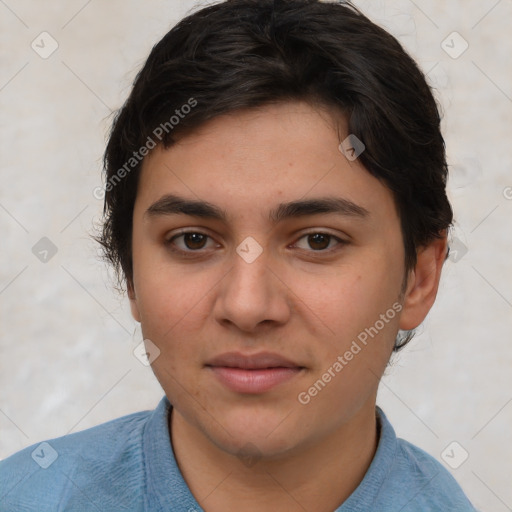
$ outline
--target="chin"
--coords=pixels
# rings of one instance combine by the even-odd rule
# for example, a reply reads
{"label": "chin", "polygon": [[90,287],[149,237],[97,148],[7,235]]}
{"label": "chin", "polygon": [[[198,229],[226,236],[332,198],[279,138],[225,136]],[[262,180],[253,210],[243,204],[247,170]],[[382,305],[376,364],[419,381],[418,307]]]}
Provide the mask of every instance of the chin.
{"label": "chin", "polygon": [[238,457],[243,456],[253,457],[278,458],[304,442],[303,438],[307,433],[304,423],[297,423],[295,417],[286,410],[265,410],[261,407],[249,408],[245,407],[237,410],[233,408],[222,415],[222,426],[209,424],[214,429],[207,431],[207,436],[222,450]]}
{"label": "chin", "polygon": [[237,432],[233,435],[229,437],[222,436],[222,439],[215,439],[215,444],[223,451],[243,460],[246,458],[257,460],[255,459],[276,460],[287,455],[295,449],[300,442],[292,437],[289,432],[282,435],[270,436],[262,431],[257,431],[249,432]]}

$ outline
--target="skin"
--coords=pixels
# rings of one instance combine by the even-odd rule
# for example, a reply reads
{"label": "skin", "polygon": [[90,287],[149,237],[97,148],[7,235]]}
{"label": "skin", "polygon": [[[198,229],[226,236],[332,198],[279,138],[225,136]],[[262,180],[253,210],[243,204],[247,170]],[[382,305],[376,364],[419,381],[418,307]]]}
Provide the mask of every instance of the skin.
{"label": "skin", "polygon": [[[378,384],[389,359],[398,329],[413,329],[421,323],[434,302],[446,249],[446,235],[419,250],[417,266],[406,274],[400,221],[390,190],[365,170],[357,159],[350,162],[337,147],[348,134],[346,121],[308,104],[295,102],[238,112],[213,119],[169,148],[156,147],[143,163],[133,217],[133,281],[128,284],[133,317],[141,323],[143,335],[161,350],[151,366],[173,407],[170,424],[174,452],[184,478],[201,506],[208,512],[273,510],[329,512],[344,502],[361,481],[375,453],[377,442],[375,407]],[[304,367],[296,376],[264,393],[252,395],[231,391],[204,365],[210,358],[229,351],[251,354],[267,351],[277,353]],[[279,203],[330,196],[347,199],[367,210],[365,217],[327,213],[285,219],[274,225],[267,217]],[[352,341],[397,302],[403,307],[325,387],[304,406],[297,400],[298,394],[309,389],[351,345]],[[146,210],[166,193],[211,203],[226,211],[226,222],[178,214],[149,215]],[[250,235],[264,251],[249,264],[235,250]],[[205,234],[202,243],[182,237],[166,243],[182,229]],[[326,237],[321,245],[306,234],[325,233],[345,242]],[[193,254],[188,258],[171,250],[171,246]],[[239,456],[249,451],[253,458]]]}

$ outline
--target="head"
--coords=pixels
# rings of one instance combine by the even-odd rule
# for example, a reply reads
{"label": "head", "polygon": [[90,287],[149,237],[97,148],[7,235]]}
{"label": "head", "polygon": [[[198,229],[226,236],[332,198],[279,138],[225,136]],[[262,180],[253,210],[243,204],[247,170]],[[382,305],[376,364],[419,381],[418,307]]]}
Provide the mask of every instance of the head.
{"label": "head", "polygon": [[[134,317],[141,322],[143,334],[161,351],[152,368],[176,410],[217,444],[233,451],[249,437],[273,454],[308,441],[349,418],[375,395],[378,381],[392,353],[407,342],[434,302],[446,248],[446,233],[453,215],[445,193],[447,168],[437,105],[422,73],[395,39],[347,3],[327,3],[308,0],[233,0],[204,8],[180,22],[155,46],[135,81],[131,94],[115,119],[105,155],[106,186],[104,227],[100,242],[128,291]],[[246,353],[273,352],[292,360],[301,371],[291,379],[264,393],[248,395],[224,388],[210,373],[212,359],[229,352]],[[271,437],[268,432],[283,419],[283,403],[295,403],[289,422]],[[325,423],[321,411],[337,402],[343,416]],[[297,395],[321,380],[315,389],[297,405]],[[310,418],[298,434],[292,424]],[[346,150],[356,141],[357,154]],[[207,414],[197,403],[212,407]],[[220,427],[212,415],[224,418]],[[313,408],[319,423],[310,417]]]}

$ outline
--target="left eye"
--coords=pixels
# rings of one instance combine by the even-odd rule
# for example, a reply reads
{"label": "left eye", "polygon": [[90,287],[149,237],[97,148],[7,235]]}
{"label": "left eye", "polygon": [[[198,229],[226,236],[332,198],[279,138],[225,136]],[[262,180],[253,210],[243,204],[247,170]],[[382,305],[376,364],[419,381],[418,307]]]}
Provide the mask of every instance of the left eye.
{"label": "left eye", "polygon": [[[207,249],[208,241],[213,244],[212,249],[215,244],[211,237],[203,233],[197,232],[186,232],[175,235],[166,242],[174,251],[184,253],[199,252],[203,249]],[[327,252],[337,245],[341,245],[345,242],[336,236],[325,233],[317,232],[303,235],[293,246],[306,251],[323,252]],[[306,242],[301,242],[303,240]]]}
{"label": "left eye", "polygon": [[[300,238],[299,241],[305,239],[308,246],[315,251],[323,251],[331,248],[330,245],[332,241],[336,241],[336,244],[340,244],[344,242],[340,239],[332,235],[324,233],[310,233]],[[300,247],[298,243],[294,244],[302,249],[309,250],[308,247]]]}

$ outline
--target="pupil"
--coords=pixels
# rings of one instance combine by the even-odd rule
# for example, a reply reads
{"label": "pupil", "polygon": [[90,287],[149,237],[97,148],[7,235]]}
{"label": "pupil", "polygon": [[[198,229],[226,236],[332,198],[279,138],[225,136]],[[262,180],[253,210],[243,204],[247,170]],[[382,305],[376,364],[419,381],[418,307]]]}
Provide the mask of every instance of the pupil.
{"label": "pupil", "polygon": [[198,249],[203,247],[206,238],[204,235],[197,233],[187,233],[189,234],[185,234],[185,242],[186,246],[190,249]]}
{"label": "pupil", "polygon": [[[310,247],[317,250],[321,249],[325,249],[329,244],[329,235],[319,234],[309,235],[309,243]],[[320,247],[317,246],[320,245]]]}

